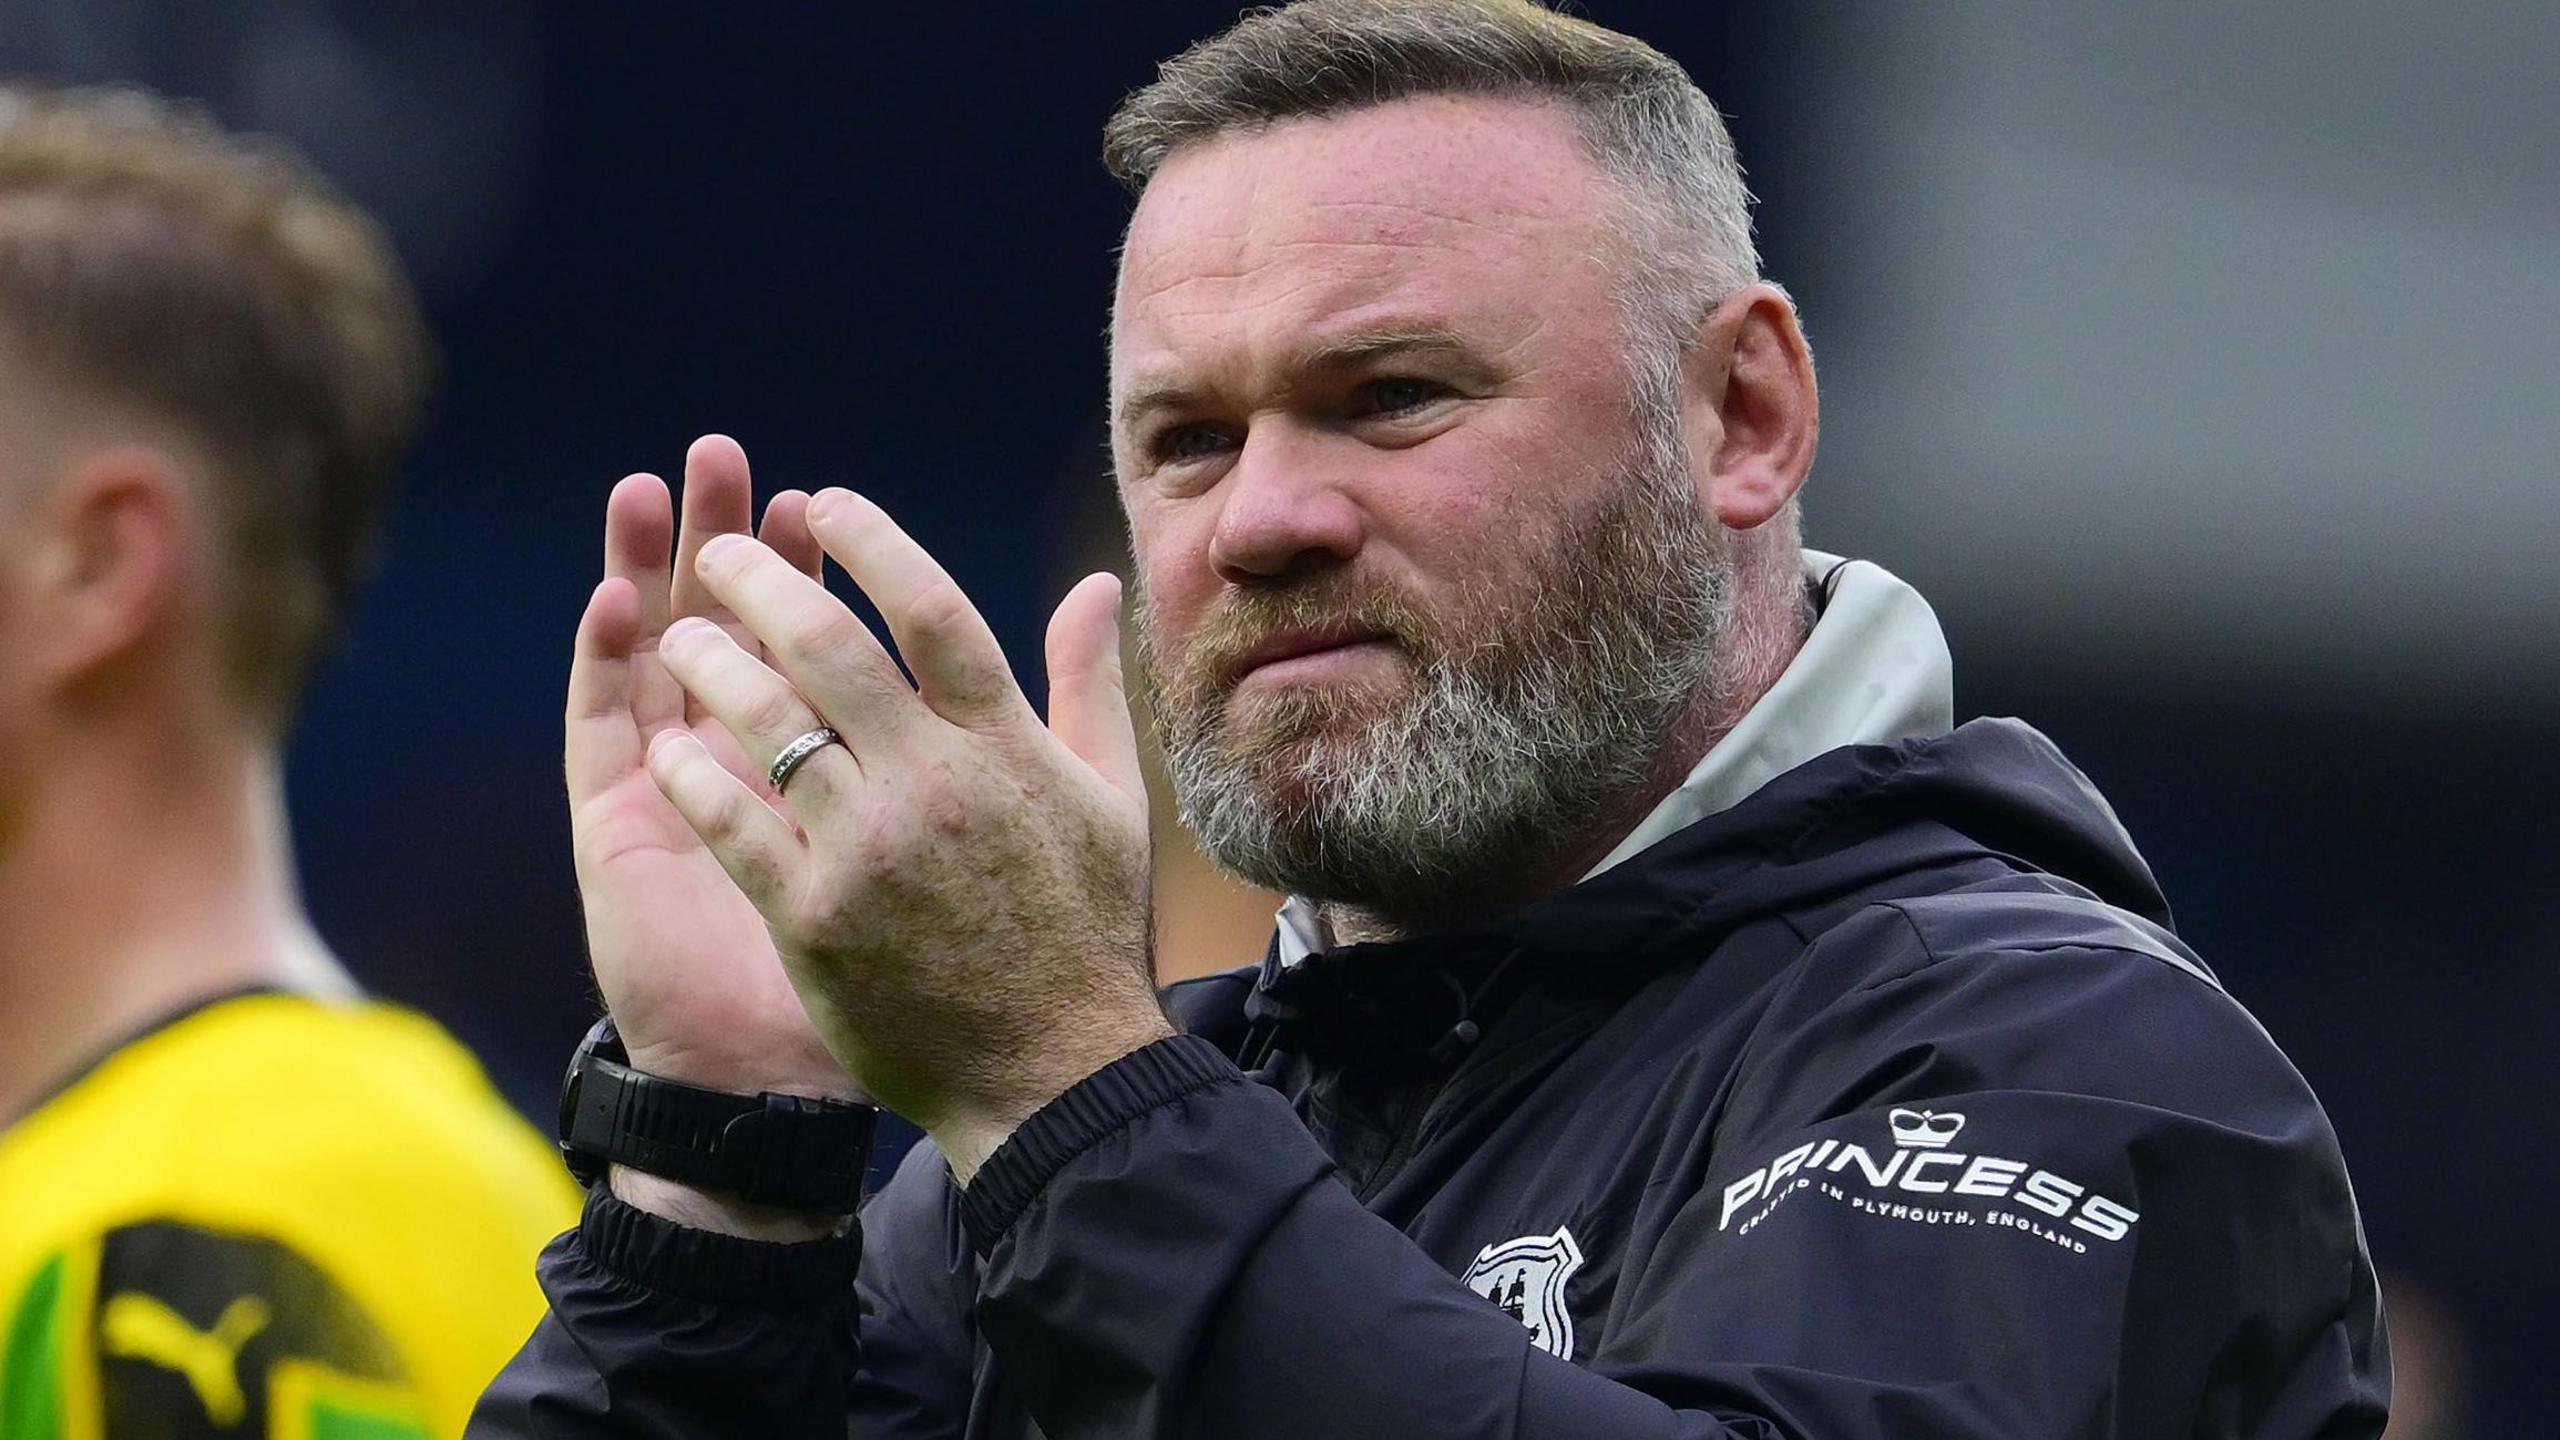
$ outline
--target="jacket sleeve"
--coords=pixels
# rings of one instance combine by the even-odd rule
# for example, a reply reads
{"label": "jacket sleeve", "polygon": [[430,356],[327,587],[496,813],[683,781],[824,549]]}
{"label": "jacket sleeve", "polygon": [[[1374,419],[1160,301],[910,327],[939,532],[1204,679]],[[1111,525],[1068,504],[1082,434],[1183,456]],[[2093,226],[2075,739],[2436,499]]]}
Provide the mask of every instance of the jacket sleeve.
{"label": "jacket sleeve", "polygon": [[[2149,955],[2052,951],[1916,963],[1906,974],[1813,1004],[1752,1060],[1697,1171],[1648,1190],[1669,1217],[1621,1264],[1602,1345],[1579,1365],[1553,1357],[1343,1187],[1282,1097],[1242,1078],[1214,1048],[1184,1037],[1161,1042],[1090,1078],[1039,1114],[981,1171],[961,1205],[987,1266],[977,1318],[1045,1433],[1057,1440],[1129,1436],[1697,1440],[1733,1436],[1828,1440],[2052,1440],[2068,1436],[2372,1436],[2382,1424],[2378,1313],[2342,1165],[2316,1103],[2251,1020],[2209,985]],[[1895,1110],[1963,1115],[1965,1148],[1897,1144]],[[1886,1183],[1828,1167],[1853,1140]]]}
{"label": "jacket sleeve", "polygon": [[963,1430],[969,1369],[964,1297],[975,1289],[975,1273],[947,1265],[948,1175],[929,1147],[919,1146],[846,1238],[808,1244],[759,1243],[679,1226],[630,1207],[600,1189],[591,1196],[581,1225],[547,1247],[537,1269],[551,1308],[525,1346],[486,1391],[466,1433],[472,1440],[602,1440],[691,1440],[746,1435],[775,1440],[859,1440],[949,1440]]}
{"label": "jacket sleeve", "polygon": [[471,1438],[682,1440],[729,1434],[840,1439],[845,1435],[849,1383],[859,1356],[856,1305],[851,1277],[860,1248],[859,1228],[843,1239],[804,1245],[766,1244],[678,1226],[624,1204],[600,1187],[592,1193],[580,1225],[545,1248],[536,1268],[550,1308],[527,1343],[485,1392],[465,1434]]}

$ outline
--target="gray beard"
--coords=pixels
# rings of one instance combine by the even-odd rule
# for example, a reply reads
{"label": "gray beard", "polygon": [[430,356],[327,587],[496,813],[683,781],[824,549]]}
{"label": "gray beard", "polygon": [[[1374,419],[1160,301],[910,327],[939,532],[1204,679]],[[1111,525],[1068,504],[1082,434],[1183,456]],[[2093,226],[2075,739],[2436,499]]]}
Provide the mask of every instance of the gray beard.
{"label": "gray beard", "polygon": [[1394,695],[1290,691],[1259,700],[1247,714],[1230,710],[1233,686],[1176,670],[1196,659],[1162,655],[1139,604],[1142,668],[1181,817],[1215,861],[1250,882],[1317,901],[1393,917],[1444,913],[1563,861],[1658,773],[1666,746],[1715,684],[1732,610],[1730,544],[1703,514],[1676,433],[1651,427],[1609,497],[1572,521],[1519,571],[1478,580],[1447,614],[1421,615],[1391,596],[1349,596],[1319,580],[1268,593],[1236,592],[1227,637],[1265,635],[1282,625],[1360,618],[1396,637],[1413,678]]}

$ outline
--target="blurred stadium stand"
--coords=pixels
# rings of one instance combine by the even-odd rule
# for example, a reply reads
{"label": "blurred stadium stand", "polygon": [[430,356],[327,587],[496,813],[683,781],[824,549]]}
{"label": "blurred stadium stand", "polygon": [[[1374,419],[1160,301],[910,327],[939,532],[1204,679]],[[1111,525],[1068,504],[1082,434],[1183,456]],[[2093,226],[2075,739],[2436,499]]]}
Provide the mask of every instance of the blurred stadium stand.
{"label": "blurred stadium stand", "polygon": [[[2022,713],[2055,734],[2112,796],[2166,881],[2187,933],[2320,1088],[2355,1168],[2376,1253],[2427,1292],[2428,1332],[2468,1336],[2469,1431],[2490,1438],[2546,1434],[2560,1391],[2548,1354],[2560,1250],[2542,1195],[2560,1148],[2560,759],[2560,85],[2560,8],[2345,4],[2200,10],[2071,3],[1796,7],[1588,0],[1587,12],[1679,55],[1730,113],[1759,192],[1768,269],[1803,301],[1829,402],[1808,534],[1915,579],[1949,621],[1964,712]],[[589,1009],[555,762],[564,644],[593,571],[598,504],[618,473],[673,465],[698,430],[739,434],[769,483],[862,485],[944,556],[1023,658],[1106,490],[1091,436],[1102,387],[1101,325],[1122,200],[1094,161],[1100,118],[1157,58],[1232,16],[1232,5],[707,7],[694,5],[14,0],[0,11],[0,72],[141,83],[207,100],[228,123],[288,133],[390,222],[430,295],[450,375],[359,625],[308,714],[292,773],[308,885],[324,928],[365,981],[446,1019],[537,1114]]]}

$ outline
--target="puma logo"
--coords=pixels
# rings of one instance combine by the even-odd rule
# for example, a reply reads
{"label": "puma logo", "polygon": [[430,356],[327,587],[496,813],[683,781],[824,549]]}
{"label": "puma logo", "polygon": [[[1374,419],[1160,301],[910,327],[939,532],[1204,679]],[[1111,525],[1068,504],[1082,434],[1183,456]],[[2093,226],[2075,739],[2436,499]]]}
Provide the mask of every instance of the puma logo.
{"label": "puma logo", "polygon": [[112,1297],[102,1312],[101,1333],[108,1354],[142,1360],[175,1371],[187,1380],[211,1421],[222,1428],[235,1425],[245,1417],[247,1406],[238,1373],[239,1352],[271,1323],[272,1311],[264,1298],[246,1295],[231,1302],[209,1332],[197,1332],[185,1318],[156,1298],[128,1291]]}

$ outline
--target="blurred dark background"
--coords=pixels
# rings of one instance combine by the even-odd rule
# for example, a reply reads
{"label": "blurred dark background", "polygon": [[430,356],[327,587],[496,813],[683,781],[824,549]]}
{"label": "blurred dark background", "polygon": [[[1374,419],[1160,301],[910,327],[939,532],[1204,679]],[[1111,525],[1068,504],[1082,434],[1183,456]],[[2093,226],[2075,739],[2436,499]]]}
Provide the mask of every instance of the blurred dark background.
{"label": "blurred dark background", "polygon": [[[2543,1220],[2560,1144],[2559,762],[2560,522],[2560,11],[2541,6],[2389,7],[2371,0],[2206,12],[2102,3],[1793,8],[1590,0],[1586,12],[1680,57],[1730,115],[1757,193],[1767,269],[1799,297],[1823,372],[1827,435],[1807,507],[1810,540],[1893,567],[1938,604],[1957,656],[1959,714],[2020,713],[2050,731],[2111,795],[2165,881],[2186,934],[2276,1035],[2330,1106],[2424,1384],[2470,1386],[2469,1425],[2393,1434],[2547,1435],[2560,1236]],[[1097,442],[1110,255],[1125,206],[1095,161],[1101,118],[1164,54],[1233,18],[1233,4],[834,6],[9,0],[0,10],[0,72],[148,85],[205,100],[229,125],[290,135],[390,224],[429,298],[449,374],[388,531],[378,583],[300,728],[291,775],[306,879],[322,928],[366,983],[446,1020],[535,1114],[591,1010],[557,774],[556,717],[568,635],[594,574],[600,501],[621,472],[671,468],[703,429],[741,436],[767,486],[852,483],[883,501],[960,575],[1021,657],[1111,499]]]}

